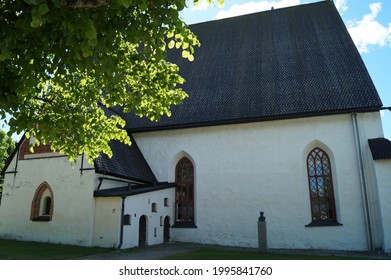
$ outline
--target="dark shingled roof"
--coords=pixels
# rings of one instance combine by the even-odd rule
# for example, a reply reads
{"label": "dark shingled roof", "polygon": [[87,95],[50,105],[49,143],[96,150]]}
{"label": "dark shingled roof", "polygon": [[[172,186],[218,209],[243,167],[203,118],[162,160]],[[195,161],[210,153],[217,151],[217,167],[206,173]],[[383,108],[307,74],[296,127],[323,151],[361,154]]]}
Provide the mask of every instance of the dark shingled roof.
{"label": "dark shingled roof", "polygon": [[104,154],[100,155],[95,161],[95,168],[96,172],[102,174],[109,175],[132,180],[144,183],[152,183],[156,181],[156,179],[153,173],[138,147],[136,143],[133,138],[131,147],[119,141],[115,140],[110,142],[110,147],[113,154],[112,158],[110,158]]}
{"label": "dark shingled roof", "polygon": [[383,105],[364,64],[337,10],[330,0],[315,3],[257,13],[233,18],[191,25],[190,29],[196,34],[201,42],[201,47],[196,50],[194,62],[190,62],[182,58],[177,51],[170,52],[169,59],[179,65],[181,74],[186,80],[183,89],[190,95],[181,105],[172,106],[172,117],[163,116],[160,122],[154,123],[145,118],[139,118],[132,114],[125,115],[129,129],[134,132],[142,131],[256,121],[281,119],[351,112],[377,111]]}
{"label": "dark shingled roof", "polygon": [[153,186],[142,186],[122,187],[109,189],[101,190],[95,190],[94,193],[94,197],[119,197],[130,196],[144,193],[149,192],[151,192],[175,187],[175,184],[163,183]]}
{"label": "dark shingled roof", "polygon": [[373,160],[380,160],[391,159],[391,141],[385,138],[377,138],[373,139],[369,139],[368,142],[370,149],[372,154]]}

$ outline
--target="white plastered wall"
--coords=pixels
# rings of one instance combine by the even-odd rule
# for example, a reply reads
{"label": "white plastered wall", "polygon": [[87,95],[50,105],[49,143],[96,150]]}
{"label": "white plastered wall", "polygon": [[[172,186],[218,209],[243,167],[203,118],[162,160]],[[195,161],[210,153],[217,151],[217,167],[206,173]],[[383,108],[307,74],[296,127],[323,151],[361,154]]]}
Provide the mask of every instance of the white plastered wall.
{"label": "white plastered wall", "polygon": [[[127,248],[139,246],[139,227],[140,217],[144,215],[147,221],[146,230],[146,241],[147,245],[159,244],[163,243],[164,221],[165,217],[169,217],[170,225],[172,225],[174,216],[174,188],[167,189],[151,192],[130,196],[126,198],[125,203],[124,215],[130,215],[131,222],[130,225],[124,225],[123,232],[123,243],[122,248]],[[152,212],[152,204],[156,202],[156,212]],[[168,203],[165,207],[164,200],[166,198],[168,199]]]}
{"label": "white plastered wall", "polygon": [[376,175],[378,183],[379,194],[380,206],[380,210],[382,219],[383,241],[383,247],[385,252],[391,253],[391,160],[375,160]]}
{"label": "white plastered wall", "polygon": [[[260,211],[264,211],[266,217],[269,248],[310,248],[348,250],[367,250],[367,242],[365,220],[363,216],[363,204],[351,114],[329,116],[198,128],[151,132],[134,134],[136,141],[159,181],[174,181],[175,164],[182,155],[189,155],[195,166],[195,229],[172,229],[172,240],[237,246],[257,247],[257,221]],[[333,166],[333,178],[338,220],[343,226],[325,227],[304,227],[311,221],[306,164],[307,152],[319,144],[329,152]],[[382,130],[379,113],[360,114],[366,138],[382,137]]]}
{"label": "white plastered wall", "polygon": [[96,205],[95,209],[93,241],[92,245],[95,246],[111,248],[118,248],[120,241],[121,210],[121,197],[97,197],[95,199]]}
{"label": "white plastered wall", "polygon": [[[174,216],[174,197],[175,191],[173,187],[165,189],[128,196],[125,198],[123,215],[130,215],[130,225],[123,225],[123,234],[122,245],[120,240],[122,205],[122,197],[96,197],[95,219],[93,245],[104,247],[114,247],[129,248],[139,246],[139,224],[141,216],[145,216],[147,221],[146,235],[146,241],[147,245],[151,245],[163,243],[164,219],[168,216],[171,224]],[[95,184],[101,190],[116,188],[127,186],[127,183],[136,183],[131,181],[121,179],[110,176],[96,174],[95,179]],[[156,203],[156,212],[152,212],[152,204]],[[167,199],[167,205],[165,205],[165,199]],[[102,181],[98,178],[104,178]]]}
{"label": "white plastered wall", "polygon": [[[0,238],[69,244],[91,246],[92,241],[94,210],[94,200],[93,196],[94,184],[94,170],[80,171],[80,160],[75,164],[71,164],[66,157],[56,157],[37,159],[18,160],[16,166],[16,156],[6,170],[2,202],[0,206]],[[42,182],[48,182],[53,192],[54,207],[52,221],[47,222],[30,221],[31,206],[35,192]],[[84,168],[91,167],[84,160]],[[8,173],[14,171],[17,166],[17,173]]]}

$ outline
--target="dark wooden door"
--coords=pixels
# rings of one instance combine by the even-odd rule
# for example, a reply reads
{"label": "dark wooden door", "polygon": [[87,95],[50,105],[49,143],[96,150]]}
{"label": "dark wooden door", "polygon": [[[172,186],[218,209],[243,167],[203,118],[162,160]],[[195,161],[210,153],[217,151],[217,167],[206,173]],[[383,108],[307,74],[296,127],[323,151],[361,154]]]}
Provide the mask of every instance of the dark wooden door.
{"label": "dark wooden door", "polygon": [[139,246],[142,247],[147,245],[147,219],[145,215],[144,215],[140,217],[139,224]]}
{"label": "dark wooden door", "polygon": [[164,220],[164,226],[163,237],[163,241],[164,243],[169,242],[170,236],[170,225],[169,218],[167,215]]}

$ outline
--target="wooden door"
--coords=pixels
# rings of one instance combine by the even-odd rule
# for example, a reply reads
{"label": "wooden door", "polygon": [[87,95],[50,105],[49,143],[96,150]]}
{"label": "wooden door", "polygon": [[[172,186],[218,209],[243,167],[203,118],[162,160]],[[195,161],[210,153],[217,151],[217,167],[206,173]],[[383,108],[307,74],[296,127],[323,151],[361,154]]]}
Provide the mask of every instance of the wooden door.
{"label": "wooden door", "polygon": [[139,247],[142,247],[147,245],[147,219],[145,215],[144,215],[140,217],[139,224]]}
{"label": "wooden door", "polygon": [[163,241],[164,243],[169,242],[170,236],[170,227],[169,216],[166,216],[164,220],[164,226],[163,237]]}

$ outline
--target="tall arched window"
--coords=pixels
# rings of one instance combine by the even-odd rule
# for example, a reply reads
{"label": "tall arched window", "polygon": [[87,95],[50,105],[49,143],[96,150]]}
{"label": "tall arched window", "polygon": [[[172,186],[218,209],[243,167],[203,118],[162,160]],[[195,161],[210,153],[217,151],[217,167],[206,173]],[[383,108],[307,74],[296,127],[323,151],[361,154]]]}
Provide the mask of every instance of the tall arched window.
{"label": "tall arched window", "polygon": [[194,226],[194,170],[193,165],[189,159],[184,157],[177,163],[175,172],[176,176],[176,202],[175,200],[176,208],[176,225],[180,224],[190,226]]}
{"label": "tall arched window", "polygon": [[40,184],[40,185],[35,192],[32,202],[30,220],[35,221],[52,221],[53,209],[54,201],[53,192],[51,188],[48,183],[44,182]]}
{"label": "tall arched window", "polygon": [[308,225],[329,225],[338,224],[337,222],[332,175],[330,160],[326,152],[319,148],[315,148],[308,154],[307,161],[307,167],[309,187],[312,222]]}

